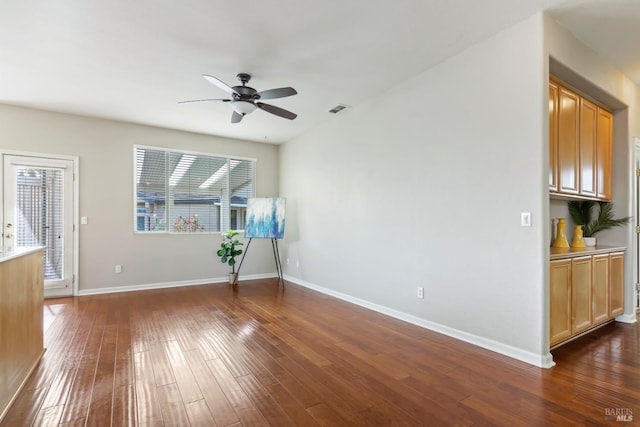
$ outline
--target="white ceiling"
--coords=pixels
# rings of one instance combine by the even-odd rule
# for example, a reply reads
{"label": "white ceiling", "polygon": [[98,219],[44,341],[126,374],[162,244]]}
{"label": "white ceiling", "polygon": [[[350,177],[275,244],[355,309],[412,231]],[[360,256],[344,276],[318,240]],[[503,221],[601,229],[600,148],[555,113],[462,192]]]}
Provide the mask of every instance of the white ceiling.
{"label": "white ceiling", "polygon": [[[540,10],[552,10],[553,16],[583,41],[640,84],[640,0],[400,0],[377,2],[366,0],[247,0],[243,2],[227,0],[97,0],[36,0],[4,1],[0,10],[0,103],[94,116],[215,135],[273,143],[285,141],[335,117],[327,111],[339,103],[355,106],[413,77],[454,54]],[[228,103],[177,104],[182,100],[226,97],[225,93],[202,78],[202,74],[212,74],[232,86],[238,84],[235,75],[241,71],[254,75],[250,85],[258,90],[292,85],[298,92],[297,96],[266,101],[299,114],[293,122],[258,110],[237,124],[230,124],[231,109]]]}

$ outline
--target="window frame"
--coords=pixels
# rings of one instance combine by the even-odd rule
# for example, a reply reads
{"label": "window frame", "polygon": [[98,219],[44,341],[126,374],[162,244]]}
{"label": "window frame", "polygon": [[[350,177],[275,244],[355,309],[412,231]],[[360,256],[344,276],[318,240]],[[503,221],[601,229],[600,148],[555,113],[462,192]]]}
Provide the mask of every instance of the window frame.
{"label": "window frame", "polygon": [[[132,224],[134,234],[145,235],[204,235],[219,234],[225,231],[225,224],[220,224],[221,231],[205,231],[195,232],[175,231],[171,229],[151,231],[152,230],[138,230],[138,193],[137,170],[137,149],[161,151],[166,154],[170,153],[184,155],[211,157],[229,162],[233,160],[248,161],[253,163],[252,173],[253,193],[250,197],[256,197],[257,189],[257,184],[256,180],[257,172],[257,159],[250,157],[218,154],[173,148],[134,144],[132,151],[132,194],[132,205],[133,219]],[[231,226],[231,212],[232,208],[230,196],[229,199],[229,209],[227,229]],[[169,173],[164,177],[166,186],[164,191],[169,191],[169,181],[171,176]],[[229,174],[227,174],[227,194],[229,194]],[[235,231],[244,232],[243,228]]]}

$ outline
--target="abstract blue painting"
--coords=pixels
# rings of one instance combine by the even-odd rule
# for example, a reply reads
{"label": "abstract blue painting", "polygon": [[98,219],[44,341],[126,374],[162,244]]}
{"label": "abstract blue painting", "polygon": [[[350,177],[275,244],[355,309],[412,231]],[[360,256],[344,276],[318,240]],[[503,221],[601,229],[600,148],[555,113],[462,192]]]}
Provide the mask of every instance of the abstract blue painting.
{"label": "abstract blue painting", "polygon": [[280,239],[284,238],[285,220],[285,198],[249,198],[247,204],[247,213],[244,238],[261,238]]}

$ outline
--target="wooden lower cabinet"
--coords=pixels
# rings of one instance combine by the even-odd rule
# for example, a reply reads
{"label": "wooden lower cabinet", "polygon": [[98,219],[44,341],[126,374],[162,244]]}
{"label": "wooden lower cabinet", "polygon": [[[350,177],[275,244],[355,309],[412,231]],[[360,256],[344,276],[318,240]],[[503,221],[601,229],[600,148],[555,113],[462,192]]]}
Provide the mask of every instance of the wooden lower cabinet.
{"label": "wooden lower cabinet", "polygon": [[554,260],[550,262],[550,345],[554,346],[624,313],[623,299],[624,279],[624,252],[616,252]]}
{"label": "wooden lower cabinet", "polygon": [[594,324],[598,324],[608,320],[609,318],[609,292],[610,282],[609,278],[610,272],[610,257],[607,253],[603,255],[597,255],[593,257],[592,291],[592,299],[593,321]]}
{"label": "wooden lower cabinet", "polygon": [[550,274],[550,341],[552,345],[570,337],[571,335],[571,308],[572,304],[571,297],[571,260],[559,260],[557,261],[551,261]]}
{"label": "wooden lower cabinet", "polygon": [[610,255],[610,277],[609,300],[609,316],[613,317],[621,315],[624,313],[624,264],[624,253],[614,253]]}
{"label": "wooden lower cabinet", "polygon": [[27,251],[21,255],[0,258],[0,425],[11,404],[21,389],[26,383],[28,377],[39,361],[44,351],[43,344],[43,255],[42,250],[38,249],[34,251]]}
{"label": "wooden lower cabinet", "polygon": [[572,316],[572,335],[576,334],[588,329],[593,325],[592,316],[592,261],[593,257],[587,256],[588,257],[573,258],[571,272],[572,276],[571,283],[571,295],[572,305],[571,310]]}

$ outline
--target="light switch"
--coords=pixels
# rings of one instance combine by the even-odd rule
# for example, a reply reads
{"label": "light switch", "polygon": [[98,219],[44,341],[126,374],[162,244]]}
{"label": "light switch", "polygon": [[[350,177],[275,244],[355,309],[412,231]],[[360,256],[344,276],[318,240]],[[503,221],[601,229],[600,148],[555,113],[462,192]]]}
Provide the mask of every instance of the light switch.
{"label": "light switch", "polygon": [[81,224],[84,225],[88,224],[88,217],[86,216],[82,216],[81,219]]}
{"label": "light switch", "polygon": [[522,212],[521,215],[521,226],[524,227],[531,227],[531,213],[529,212]]}

